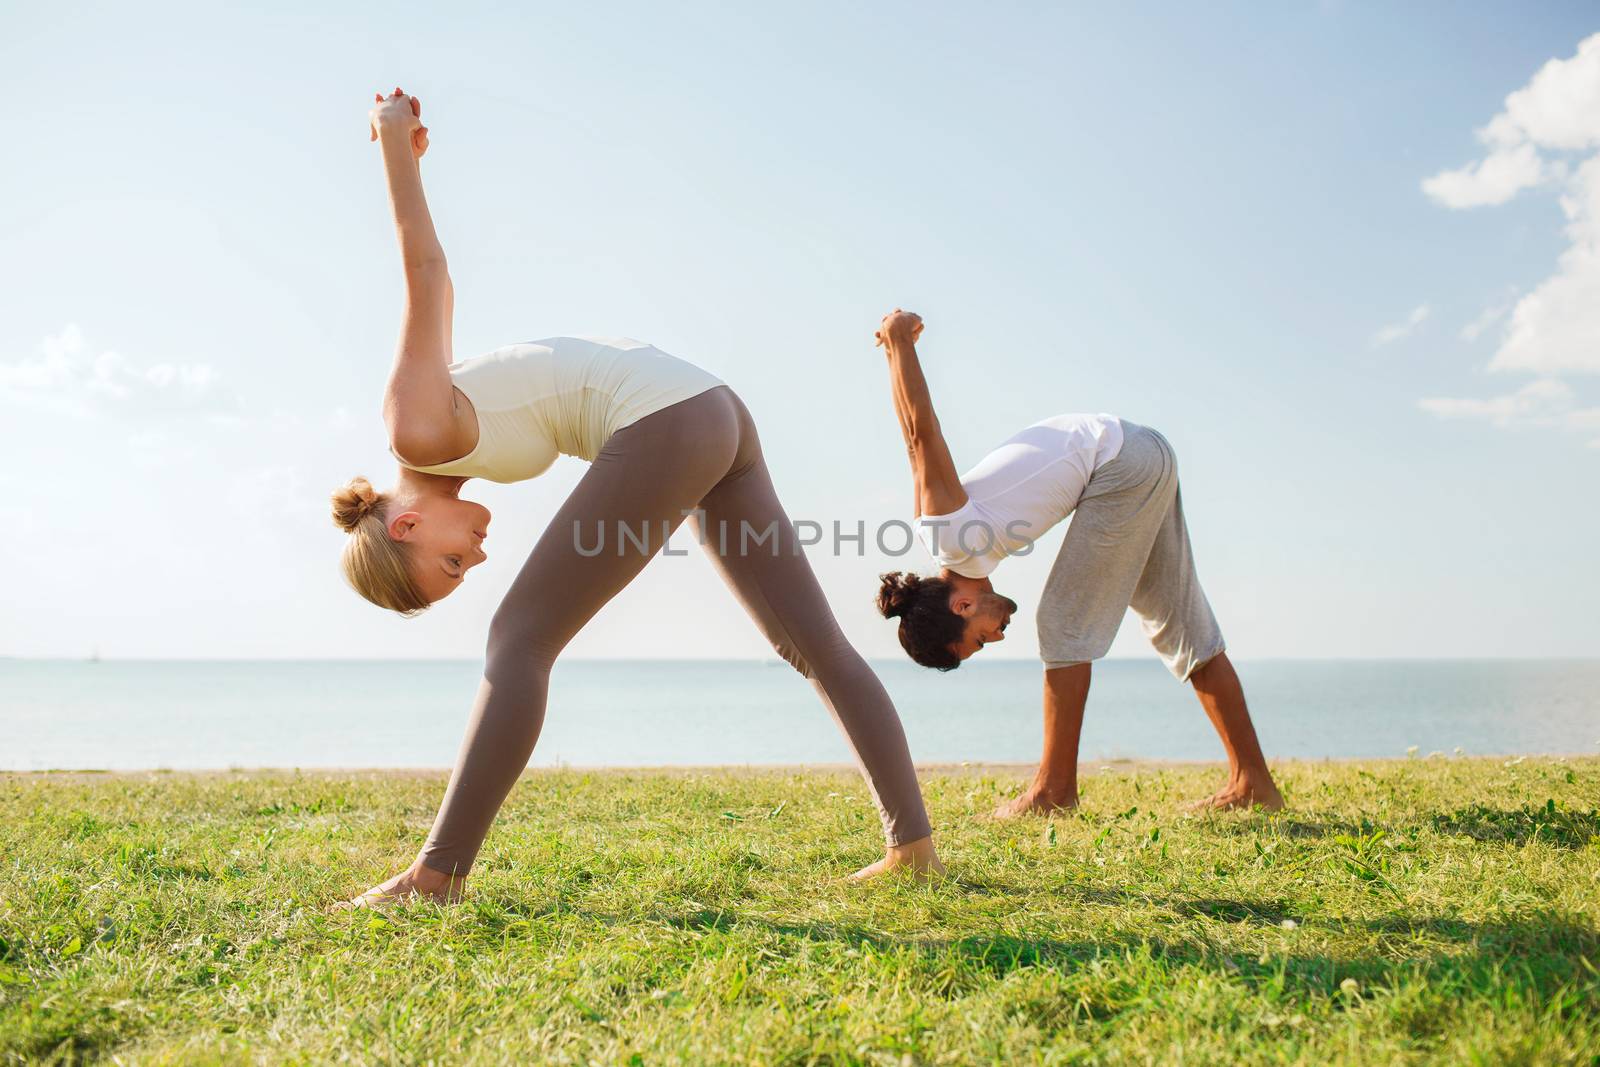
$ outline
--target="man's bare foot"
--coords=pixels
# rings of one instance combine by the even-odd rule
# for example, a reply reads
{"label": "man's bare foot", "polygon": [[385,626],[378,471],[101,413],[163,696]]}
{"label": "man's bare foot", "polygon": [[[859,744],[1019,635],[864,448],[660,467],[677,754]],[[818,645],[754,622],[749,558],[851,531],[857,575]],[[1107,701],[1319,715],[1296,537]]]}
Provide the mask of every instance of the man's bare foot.
{"label": "man's bare foot", "polygon": [[1211,810],[1248,810],[1257,806],[1274,812],[1283,808],[1284,801],[1269,773],[1264,771],[1253,774],[1234,774],[1223,788],[1210,797],[1192,804],[1188,810],[1197,812]]}
{"label": "man's bare foot", "polygon": [[454,876],[433,870],[418,861],[406,870],[352,898],[334,906],[336,910],[349,910],[373,907],[414,898],[424,898],[440,903],[453,903],[463,898],[466,876]]}
{"label": "man's bare foot", "polygon": [[1055,793],[1032,786],[1021,795],[997,807],[993,813],[994,818],[1004,820],[1032,814],[1044,814],[1075,809],[1078,805],[1077,793]]}
{"label": "man's bare foot", "polygon": [[890,874],[909,875],[920,881],[927,881],[942,877],[946,874],[945,868],[936,855],[931,837],[926,837],[905,845],[888,847],[883,858],[861,869],[849,876],[848,882],[859,883]]}

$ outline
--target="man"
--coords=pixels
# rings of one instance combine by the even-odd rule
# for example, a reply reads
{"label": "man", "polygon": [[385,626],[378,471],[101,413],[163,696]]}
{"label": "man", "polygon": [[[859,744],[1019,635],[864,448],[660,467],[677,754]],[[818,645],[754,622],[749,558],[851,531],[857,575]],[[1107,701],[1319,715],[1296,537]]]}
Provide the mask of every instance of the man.
{"label": "man", "polygon": [[895,406],[912,463],[922,535],[942,571],[934,578],[897,572],[881,576],[879,611],[898,620],[900,643],[918,664],[949,671],[990,643],[1001,641],[1017,603],[995,592],[988,576],[1008,555],[1023,553],[1052,526],[1075,515],[1041,596],[1036,617],[1044,672],[1045,749],[1030,788],[995,812],[1001,817],[1071,808],[1077,804],[1076,760],[1093,661],[1106,654],[1128,606],[1133,608],[1170,672],[1192,686],[1222,740],[1230,764],[1229,782],[1200,805],[1218,808],[1282,807],[1282,801],[1260,749],[1238,677],[1229,661],[1219,627],[1196,576],[1181,504],[1175,456],[1168,442],[1154,430],[1108,414],[1058,416],[1024,428],[959,478],[941,430],[915,348],[924,326],[918,315],[898,309],[883,318],[875,338],[888,354]]}

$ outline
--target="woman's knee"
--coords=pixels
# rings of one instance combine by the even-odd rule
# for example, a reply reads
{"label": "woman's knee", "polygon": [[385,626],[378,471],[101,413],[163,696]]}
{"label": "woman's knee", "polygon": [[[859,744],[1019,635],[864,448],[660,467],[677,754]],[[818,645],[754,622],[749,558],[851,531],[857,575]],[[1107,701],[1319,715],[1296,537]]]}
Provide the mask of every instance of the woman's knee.
{"label": "woman's knee", "polygon": [[827,630],[809,629],[798,641],[789,630],[768,633],[769,642],[776,654],[803,676],[812,681],[824,680],[841,666],[846,666],[851,658],[859,658],[841,630],[835,626]]}
{"label": "woman's knee", "polygon": [[532,663],[547,669],[552,666],[566,642],[550,630],[539,613],[507,611],[503,606],[494,616],[490,625],[486,651],[486,661],[490,666],[507,662]]}
{"label": "woman's knee", "polygon": [[809,680],[814,677],[809,659],[801,651],[796,644],[789,640],[784,636],[773,636],[769,638],[769,643],[776,655],[801,675]]}
{"label": "woman's knee", "polygon": [[809,679],[827,686],[836,682],[846,683],[863,671],[871,671],[864,660],[841,630],[835,626],[829,633],[811,635],[806,647],[799,655],[800,663],[793,663],[799,671]]}

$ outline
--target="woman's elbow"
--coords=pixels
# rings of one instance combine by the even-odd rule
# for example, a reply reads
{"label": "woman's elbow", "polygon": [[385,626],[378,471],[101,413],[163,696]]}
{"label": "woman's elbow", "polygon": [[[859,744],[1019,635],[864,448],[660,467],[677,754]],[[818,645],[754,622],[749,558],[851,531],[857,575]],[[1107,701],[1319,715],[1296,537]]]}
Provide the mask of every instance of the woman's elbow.
{"label": "woman's elbow", "polygon": [[431,466],[458,458],[459,454],[451,435],[428,428],[408,428],[400,431],[390,430],[389,439],[391,453],[404,464],[411,466]]}

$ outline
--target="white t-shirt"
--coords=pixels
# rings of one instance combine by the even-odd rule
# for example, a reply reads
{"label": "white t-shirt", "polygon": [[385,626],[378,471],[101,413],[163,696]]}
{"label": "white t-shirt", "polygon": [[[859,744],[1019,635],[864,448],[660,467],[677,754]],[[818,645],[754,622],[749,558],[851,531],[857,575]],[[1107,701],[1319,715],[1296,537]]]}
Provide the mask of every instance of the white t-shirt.
{"label": "white t-shirt", "polygon": [[1117,456],[1123,443],[1122,423],[1111,414],[1063,414],[1035,423],[1006,440],[960,478],[969,502],[954,514],[920,517],[921,537],[939,565],[969,578],[986,578],[1006,556],[1030,552],[1032,543],[1074,510],[1093,472]]}

